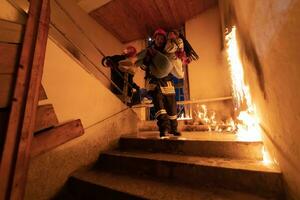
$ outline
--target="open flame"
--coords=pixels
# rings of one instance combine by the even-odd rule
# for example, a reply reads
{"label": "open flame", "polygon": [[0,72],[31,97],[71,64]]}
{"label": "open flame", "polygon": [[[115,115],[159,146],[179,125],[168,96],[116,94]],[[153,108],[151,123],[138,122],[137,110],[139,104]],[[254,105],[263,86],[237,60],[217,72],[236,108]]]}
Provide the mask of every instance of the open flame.
{"label": "open flame", "polygon": [[178,119],[179,120],[189,120],[188,124],[189,126],[192,130],[203,131],[225,132],[232,132],[236,129],[236,125],[233,119],[231,118],[226,119],[228,120],[220,119],[215,110],[210,109],[209,110],[207,106],[208,105],[196,103],[198,104],[194,104],[190,107],[191,111],[190,115],[185,115],[185,113],[182,113]]}
{"label": "open flame", "polygon": [[[259,124],[260,122],[256,114],[256,108],[252,101],[250,90],[244,79],[244,68],[241,59],[239,47],[236,35],[236,27],[232,27],[231,31],[227,33],[225,37],[226,43],[226,47],[227,58],[231,75],[233,99],[234,99],[234,109],[237,115],[236,119],[234,120],[231,118],[225,121],[217,120],[216,112],[208,109],[206,105],[194,104],[196,106],[192,107],[193,112],[186,116],[184,112],[179,116],[179,120],[191,120],[194,125],[201,125],[206,126],[208,131],[227,132],[236,132],[237,136],[239,140],[248,141],[261,141],[261,130]],[[262,150],[263,158],[263,163],[268,164],[273,163],[271,157],[264,146]]]}
{"label": "open flame", "polygon": [[[227,48],[227,58],[230,68],[231,77],[232,81],[232,87],[233,95],[235,102],[235,111],[238,112],[237,123],[237,133],[238,137],[242,140],[253,141],[261,141],[261,130],[259,126],[259,120],[256,114],[256,110],[255,106],[252,102],[252,100],[249,88],[245,83],[244,76],[243,65],[241,59],[240,52],[236,35],[236,28],[237,27],[233,26],[230,32],[225,36]],[[263,162],[267,165],[273,162],[264,146],[262,151],[263,157]]]}
{"label": "open flame", "polygon": [[252,141],[261,141],[261,135],[259,125],[259,120],[256,115],[255,106],[252,102],[251,96],[249,88],[245,83],[243,65],[241,59],[240,52],[236,36],[236,27],[232,27],[232,31],[225,36],[227,48],[227,59],[230,67],[230,71],[232,83],[232,89],[233,93],[235,110],[238,114],[237,121],[237,133],[239,138],[243,140]]}
{"label": "open flame", "polygon": [[189,115],[185,115],[185,113],[181,113],[179,117],[178,116],[177,120],[192,120],[192,119]]}

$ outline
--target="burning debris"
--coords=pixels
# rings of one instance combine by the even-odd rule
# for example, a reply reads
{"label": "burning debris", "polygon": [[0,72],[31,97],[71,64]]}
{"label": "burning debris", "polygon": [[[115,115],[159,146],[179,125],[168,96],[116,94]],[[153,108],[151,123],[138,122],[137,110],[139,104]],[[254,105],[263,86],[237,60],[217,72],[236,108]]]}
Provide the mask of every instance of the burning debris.
{"label": "burning debris", "polygon": [[185,117],[182,113],[179,119],[180,120],[187,120],[187,124],[185,127],[185,131],[205,131],[224,132],[234,132],[236,129],[236,125],[234,121],[231,117],[227,119],[221,119],[221,117],[217,115],[217,111],[210,109],[208,109],[207,105],[203,104],[195,104],[191,105],[191,116],[189,116]]}

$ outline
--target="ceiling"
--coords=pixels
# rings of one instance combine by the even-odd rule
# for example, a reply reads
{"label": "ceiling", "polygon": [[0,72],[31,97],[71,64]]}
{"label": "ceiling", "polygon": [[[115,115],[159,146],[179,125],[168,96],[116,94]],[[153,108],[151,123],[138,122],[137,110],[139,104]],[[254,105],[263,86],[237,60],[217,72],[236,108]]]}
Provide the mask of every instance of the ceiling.
{"label": "ceiling", "polygon": [[139,39],[145,38],[151,34],[155,29],[159,27],[167,29],[179,28],[184,25],[184,22],[193,17],[201,13],[207,9],[216,5],[217,5],[218,0],[125,0],[110,0],[100,6],[89,13],[96,21],[110,32],[122,42],[124,43]]}
{"label": "ceiling", "polygon": [[102,6],[111,1],[112,0],[76,0],[76,3],[83,9],[88,13]]}

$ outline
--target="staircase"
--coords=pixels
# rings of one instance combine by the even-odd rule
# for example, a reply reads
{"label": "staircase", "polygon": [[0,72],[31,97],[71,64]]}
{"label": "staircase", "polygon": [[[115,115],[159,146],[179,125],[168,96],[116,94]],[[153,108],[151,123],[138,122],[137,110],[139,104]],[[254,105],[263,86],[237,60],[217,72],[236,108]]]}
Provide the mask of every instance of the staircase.
{"label": "staircase", "polygon": [[264,164],[262,161],[263,157],[262,152],[263,144],[259,141],[250,142],[248,141],[239,141],[235,135],[231,133],[193,132],[183,132],[182,137],[170,137],[166,139],[160,139],[158,131],[143,131],[135,135],[129,135],[121,137],[119,143],[119,148],[114,150],[102,153],[99,158],[98,163],[91,169],[74,173],[69,179],[63,190],[55,199],[168,199],[227,200],[245,200],[284,199],[284,195],[280,170],[274,164]]}

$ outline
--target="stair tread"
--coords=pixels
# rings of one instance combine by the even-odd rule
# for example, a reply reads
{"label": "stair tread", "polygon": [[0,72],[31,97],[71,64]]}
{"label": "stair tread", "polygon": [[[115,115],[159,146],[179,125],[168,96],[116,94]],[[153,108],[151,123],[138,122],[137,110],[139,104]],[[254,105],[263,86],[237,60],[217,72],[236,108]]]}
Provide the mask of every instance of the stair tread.
{"label": "stair tread", "polygon": [[94,184],[103,187],[126,193],[147,199],[166,199],[181,200],[185,199],[194,200],[205,200],[209,199],[214,200],[263,200],[267,199],[258,196],[246,193],[227,190],[214,188],[202,187],[189,187],[186,185],[181,184],[177,182],[172,182],[160,179],[148,178],[136,176],[113,173],[108,171],[92,170],[87,171],[83,171],[75,173],[73,177],[82,181]]}
{"label": "stair tread", "polygon": [[[224,142],[231,142],[250,143],[255,143],[262,144],[262,141],[256,140],[247,140],[239,138],[236,134],[228,133],[207,132],[199,132],[193,131],[195,132],[182,132],[182,136],[178,137],[173,136],[167,137],[166,141],[170,140],[175,141],[203,141]],[[125,135],[121,136],[121,139],[131,139],[150,140],[156,140],[163,141],[159,136],[159,132],[157,131],[142,131],[137,134],[133,134]]]}
{"label": "stair tread", "polygon": [[176,163],[189,164],[201,166],[215,167],[232,169],[252,171],[256,171],[270,173],[281,173],[280,169],[274,164],[269,163],[267,164],[263,163],[262,161],[244,160],[221,158],[201,157],[197,156],[183,155],[163,153],[155,153],[139,151],[127,151],[111,150],[113,151],[108,151],[102,154],[114,156],[118,156],[135,158],[152,160],[161,161],[172,162]]}

